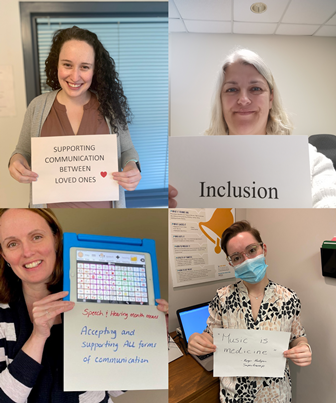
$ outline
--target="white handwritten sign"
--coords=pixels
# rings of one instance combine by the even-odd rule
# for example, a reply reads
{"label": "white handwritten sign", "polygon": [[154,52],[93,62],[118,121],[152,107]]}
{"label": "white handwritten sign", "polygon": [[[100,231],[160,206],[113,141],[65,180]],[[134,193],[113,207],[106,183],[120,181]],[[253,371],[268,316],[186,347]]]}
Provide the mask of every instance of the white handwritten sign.
{"label": "white handwritten sign", "polygon": [[230,208],[234,207],[247,208],[255,207],[260,208],[264,207],[285,208],[290,207],[303,208],[312,207],[308,145],[307,136],[284,136],[246,135],[244,136],[209,136],[187,137],[169,137],[169,174],[170,184],[178,190],[177,203],[178,208],[226,207]]}
{"label": "white handwritten sign", "polygon": [[64,314],[64,391],[91,390],[127,390],[168,389],[168,354],[165,315],[154,306],[143,306],[116,304],[77,303],[73,310]]}
{"label": "white handwritten sign", "polygon": [[39,175],[37,181],[32,183],[33,204],[38,204],[58,202],[74,202],[119,200],[119,188],[118,183],[114,181],[111,174],[118,171],[117,146],[117,140],[116,135],[90,135],[86,136],[75,136],[41,137],[31,139],[32,157],[32,171]]}
{"label": "white handwritten sign", "polygon": [[213,333],[214,339],[214,343],[217,348],[214,354],[214,376],[222,377],[235,376],[279,377],[283,377],[285,368],[286,360],[282,353],[288,349],[290,333],[286,332],[255,330],[233,329],[222,329],[216,328]]}

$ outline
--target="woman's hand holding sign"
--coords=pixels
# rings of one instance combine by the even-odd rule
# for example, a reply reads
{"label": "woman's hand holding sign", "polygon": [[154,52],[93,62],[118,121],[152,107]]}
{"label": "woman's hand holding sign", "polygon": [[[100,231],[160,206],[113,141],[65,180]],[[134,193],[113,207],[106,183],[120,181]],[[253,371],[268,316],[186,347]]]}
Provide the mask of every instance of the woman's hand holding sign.
{"label": "woman's hand holding sign", "polygon": [[63,291],[55,294],[51,294],[32,304],[31,314],[31,318],[33,325],[33,330],[31,336],[24,345],[22,349],[25,353],[36,361],[41,363],[45,343],[50,335],[50,330],[55,323],[60,323],[61,319],[59,315],[64,312],[69,311],[75,306],[74,302],[68,301],[64,301],[61,299],[69,293]]}
{"label": "woman's hand holding sign", "polygon": [[192,334],[189,339],[188,344],[188,349],[189,353],[196,355],[203,355],[212,353],[216,351],[216,347],[213,343],[213,337],[209,333],[203,332],[202,334],[196,333]]}
{"label": "woman's hand holding sign", "polygon": [[299,366],[307,366],[311,364],[312,358],[312,352],[310,347],[307,341],[299,341],[296,345],[285,351],[284,354],[285,358],[291,359],[293,363]]}
{"label": "woman's hand holding sign", "polygon": [[62,291],[57,293],[48,295],[40,300],[35,302],[32,309],[32,321],[34,326],[33,330],[33,334],[41,338],[47,339],[50,335],[50,330],[54,324],[60,321],[62,319],[58,316],[62,313],[72,310],[75,304],[71,301],[66,301],[62,300],[68,293],[68,291]]}
{"label": "woman's hand holding sign", "polygon": [[117,181],[119,185],[120,185],[126,190],[130,191],[135,190],[141,179],[141,174],[135,162],[133,161],[129,161],[124,168],[122,172],[114,172],[112,173],[113,179]]}
{"label": "woman's hand holding sign", "polygon": [[14,154],[11,159],[10,161],[9,168],[10,175],[16,180],[21,183],[30,183],[37,180],[38,176],[39,175],[34,172],[32,172],[30,167],[27,161],[23,155],[19,154]]}

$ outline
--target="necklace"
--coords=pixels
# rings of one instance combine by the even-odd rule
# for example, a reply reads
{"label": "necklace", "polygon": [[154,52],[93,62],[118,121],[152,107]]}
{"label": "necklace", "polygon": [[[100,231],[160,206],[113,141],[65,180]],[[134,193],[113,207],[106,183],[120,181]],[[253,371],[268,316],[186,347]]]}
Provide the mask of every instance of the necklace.
{"label": "necklace", "polygon": [[260,298],[259,297],[264,295],[264,293],[261,294],[257,296],[254,296],[250,294],[248,295],[251,296],[256,299]]}

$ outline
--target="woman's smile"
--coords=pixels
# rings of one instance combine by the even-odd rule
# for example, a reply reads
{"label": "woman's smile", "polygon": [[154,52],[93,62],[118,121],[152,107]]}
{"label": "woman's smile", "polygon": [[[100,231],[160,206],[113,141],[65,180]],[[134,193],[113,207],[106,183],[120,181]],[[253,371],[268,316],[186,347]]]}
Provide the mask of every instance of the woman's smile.
{"label": "woman's smile", "polygon": [[56,262],[56,239],[51,230],[46,220],[39,215],[32,211],[21,209],[10,209],[2,215],[0,222],[0,240],[2,251],[2,255],[9,264],[14,273],[21,279],[23,284],[46,284],[50,278],[54,270]]}
{"label": "woman's smile", "polygon": [[234,113],[241,115],[248,115],[254,113],[254,111],[234,111]]}
{"label": "woman's smile", "polygon": [[225,71],[225,78],[221,95],[222,109],[223,115],[228,126],[230,135],[238,134],[242,135],[247,134],[266,134],[266,129],[269,112],[272,106],[273,96],[266,81],[262,75],[258,72],[254,66],[236,62],[229,65]]}
{"label": "woman's smile", "polygon": [[94,68],[95,56],[94,49],[87,42],[78,40],[69,40],[64,43],[60,52],[58,66],[58,79],[63,91],[59,93],[60,97],[59,100],[75,97],[78,101],[79,99],[84,103],[90,99],[90,94],[88,91],[91,85],[94,73]]}
{"label": "woman's smile", "polygon": [[24,264],[24,267],[27,269],[34,269],[38,267],[42,262],[42,260],[37,260],[39,261],[32,261],[34,262]]}
{"label": "woman's smile", "polygon": [[71,83],[67,81],[68,86],[72,89],[76,89],[80,88],[83,84],[84,83],[74,84],[76,83]]}

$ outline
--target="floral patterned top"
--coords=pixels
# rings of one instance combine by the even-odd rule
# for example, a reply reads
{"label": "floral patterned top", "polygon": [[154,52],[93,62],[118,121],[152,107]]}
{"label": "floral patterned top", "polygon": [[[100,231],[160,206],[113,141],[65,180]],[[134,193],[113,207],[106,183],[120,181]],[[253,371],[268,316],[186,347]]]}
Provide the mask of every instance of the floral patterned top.
{"label": "floral patterned top", "polygon": [[[217,290],[217,294],[209,305],[210,316],[207,321],[207,327],[205,331],[213,335],[213,328],[251,329],[256,330],[269,330],[291,332],[290,342],[297,338],[306,336],[304,328],[301,324],[300,317],[301,303],[294,291],[270,281],[265,288],[265,294],[260,306],[256,322],[253,318],[251,305],[246,286],[241,281]],[[259,403],[263,402],[286,403],[291,402],[291,382],[288,361],[283,378],[243,377],[230,377],[220,378],[220,399],[222,403]]]}

